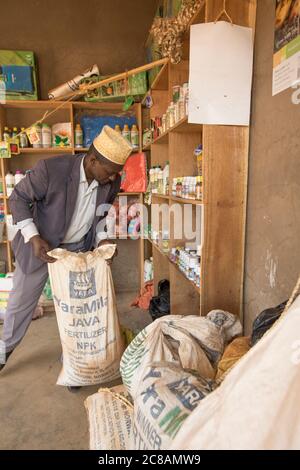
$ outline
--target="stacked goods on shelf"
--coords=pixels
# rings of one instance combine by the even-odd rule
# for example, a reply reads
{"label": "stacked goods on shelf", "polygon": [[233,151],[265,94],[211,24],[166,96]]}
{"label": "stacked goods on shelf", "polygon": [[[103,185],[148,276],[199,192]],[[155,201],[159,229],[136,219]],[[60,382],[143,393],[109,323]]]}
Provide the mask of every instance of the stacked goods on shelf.
{"label": "stacked goods on shelf", "polygon": [[25,176],[22,172],[21,170],[16,170],[16,172],[14,176],[11,172],[9,172],[5,175],[6,191],[7,196],[9,197],[12,193],[14,189],[14,188]]}
{"label": "stacked goods on shelf", "polygon": [[98,116],[86,114],[81,117],[80,121],[83,132],[83,137],[84,147],[89,147],[92,143],[94,139],[101,131],[104,126],[107,125],[115,129],[120,132],[121,131],[123,136],[128,139],[129,142],[132,143],[134,149],[137,149],[139,146],[137,122],[135,115],[115,112],[114,115],[104,115]]}
{"label": "stacked goods on shelf", "polygon": [[154,166],[150,168],[149,173],[149,191],[153,194],[169,195],[169,162],[167,161],[163,169],[160,165]]}
{"label": "stacked goods on shelf", "polygon": [[[99,88],[93,90],[89,90],[84,97],[85,101],[90,102],[121,101],[125,96],[129,95],[135,98],[135,100],[139,100],[147,91],[147,72],[141,72],[134,75],[130,75],[128,78],[127,84],[125,79],[112,82],[104,85]],[[109,78],[109,76],[96,76],[84,80],[83,83],[86,85],[92,84],[100,81]]]}
{"label": "stacked goods on shelf", "polygon": [[13,287],[13,281],[11,273],[6,274],[2,273],[0,275],[0,319],[3,320],[6,312],[8,298],[11,291]]}
{"label": "stacked goods on shelf", "polygon": [[26,132],[24,127],[18,128],[14,126],[12,131],[8,126],[5,126],[2,137],[3,141],[17,143],[19,148],[23,149],[32,147],[38,149],[42,148],[61,147],[71,147],[72,139],[72,126],[70,122],[62,123],[57,123],[51,126],[44,122],[41,124],[36,124],[33,126]]}
{"label": "stacked goods on shelf", "polygon": [[33,51],[24,51],[0,50],[0,82],[5,83],[5,88],[2,92],[4,91],[6,100],[38,100],[37,81],[37,69]]}
{"label": "stacked goods on shelf", "polygon": [[[165,113],[161,116],[151,117],[151,140],[154,141],[171,129],[180,121],[187,117],[188,113],[189,93],[189,86],[186,81],[182,86],[174,85],[172,89],[172,100],[167,109]],[[145,137],[143,137],[143,143],[148,141],[149,135],[149,129],[145,129]]]}

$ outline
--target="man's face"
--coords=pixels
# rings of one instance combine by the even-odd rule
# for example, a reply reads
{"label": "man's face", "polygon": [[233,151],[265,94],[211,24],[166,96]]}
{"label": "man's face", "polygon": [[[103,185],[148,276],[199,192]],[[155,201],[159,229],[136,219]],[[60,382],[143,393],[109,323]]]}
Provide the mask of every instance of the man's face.
{"label": "man's face", "polygon": [[95,159],[91,167],[91,171],[95,180],[101,185],[104,185],[110,182],[112,182],[116,179],[119,172],[119,170],[112,164],[104,164],[97,159]]}

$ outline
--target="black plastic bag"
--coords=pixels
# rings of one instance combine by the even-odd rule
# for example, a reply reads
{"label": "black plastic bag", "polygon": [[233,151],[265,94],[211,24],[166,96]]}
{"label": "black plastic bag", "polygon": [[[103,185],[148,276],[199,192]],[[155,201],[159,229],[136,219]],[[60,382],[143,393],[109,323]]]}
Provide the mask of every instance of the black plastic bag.
{"label": "black plastic bag", "polygon": [[254,319],[251,338],[251,346],[254,346],[271,327],[280,317],[287,303],[287,300],[276,307],[267,309],[261,312],[255,320]]}
{"label": "black plastic bag", "polygon": [[168,280],[161,280],[158,285],[158,296],[153,297],[150,303],[149,308],[149,312],[151,316],[153,321],[163,316],[170,314],[170,284]]}

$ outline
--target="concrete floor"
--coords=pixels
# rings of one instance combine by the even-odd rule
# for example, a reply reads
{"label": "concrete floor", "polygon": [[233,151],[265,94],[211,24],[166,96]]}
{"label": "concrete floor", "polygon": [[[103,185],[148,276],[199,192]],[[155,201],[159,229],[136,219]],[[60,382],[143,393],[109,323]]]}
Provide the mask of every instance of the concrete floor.
{"label": "concrete floor", "polygon": [[[55,385],[61,368],[60,359],[61,350],[55,314],[37,320],[32,323],[23,341],[10,358],[5,368],[0,374],[0,449],[12,450],[75,449],[88,449],[89,442],[88,423],[84,405],[84,401],[86,397],[96,392],[100,386],[86,387],[76,394],[72,394],[64,387]],[[129,306],[136,293],[124,293],[117,296],[119,313],[121,322],[124,326],[140,330],[152,321],[149,313]],[[118,381],[107,386],[117,385]]]}

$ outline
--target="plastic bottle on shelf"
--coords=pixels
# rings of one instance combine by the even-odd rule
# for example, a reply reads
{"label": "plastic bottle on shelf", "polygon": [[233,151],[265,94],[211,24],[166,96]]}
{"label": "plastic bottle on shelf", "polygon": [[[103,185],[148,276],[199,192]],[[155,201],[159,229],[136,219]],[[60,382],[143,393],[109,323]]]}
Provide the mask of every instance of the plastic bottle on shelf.
{"label": "plastic bottle on shelf", "polygon": [[131,135],[130,130],[128,124],[125,124],[123,129],[122,132],[122,136],[126,139],[127,139],[130,144],[131,142]]}
{"label": "plastic bottle on shelf", "polygon": [[139,132],[137,126],[138,125],[133,125],[131,129],[131,140],[132,148],[134,149],[138,149],[139,147]]}
{"label": "plastic bottle on shelf", "polygon": [[175,197],[176,197],[176,192],[177,178],[173,178],[172,189],[172,196]]}
{"label": "plastic bottle on shelf", "polygon": [[175,109],[174,104],[172,101],[169,107],[169,126],[170,128],[174,127],[175,123]]}
{"label": "plastic bottle on shelf", "polygon": [[163,171],[160,167],[158,174],[158,188],[157,190],[158,194],[163,194]]}
{"label": "plastic bottle on shelf", "polygon": [[144,282],[148,282],[152,280],[153,278],[153,258],[151,257],[150,259],[146,259],[144,263]]}
{"label": "plastic bottle on shelf", "polygon": [[183,97],[181,98],[180,99],[178,103],[179,103],[178,107],[179,105],[179,120],[182,120],[185,116],[185,101]]}
{"label": "plastic bottle on shelf", "polygon": [[119,133],[122,134],[122,131],[120,125],[117,124],[117,126],[116,124],[114,130]]}
{"label": "plastic bottle on shelf", "polygon": [[27,135],[24,127],[21,128],[20,141],[20,147],[23,148],[27,148],[29,147],[29,143]]}
{"label": "plastic bottle on shelf", "polygon": [[17,138],[18,133],[18,129],[17,127],[13,127],[12,138],[13,139],[15,139],[13,140],[19,144],[17,145],[20,145],[20,141],[19,136]]}
{"label": "plastic bottle on shelf", "polygon": [[167,161],[163,171],[163,193],[164,195],[168,195],[169,193],[169,187],[168,189],[169,183],[169,161]]}
{"label": "plastic bottle on shelf", "polygon": [[4,184],[3,179],[0,175],[0,196],[3,196],[4,192]]}
{"label": "plastic bottle on shelf", "polygon": [[15,183],[15,179],[13,174],[9,172],[9,173],[6,174],[5,179],[6,186],[7,196],[10,196],[12,194],[14,187]]}
{"label": "plastic bottle on shelf", "polygon": [[165,230],[164,229],[162,236],[162,248],[163,252],[168,253],[169,251],[169,231]]}
{"label": "plastic bottle on shelf", "polygon": [[8,142],[11,137],[11,134],[9,129],[6,125],[4,128],[3,137],[3,141]]}
{"label": "plastic bottle on shelf", "polygon": [[21,170],[16,170],[16,172],[14,178],[14,185],[16,186],[25,176],[22,172]]}
{"label": "plastic bottle on shelf", "polygon": [[79,123],[77,123],[75,129],[75,148],[83,148],[83,131]]}
{"label": "plastic bottle on shelf", "polygon": [[41,148],[42,146],[42,127],[39,123],[35,125],[34,128],[39,138],[39,141],[34,143],[33,144],[33,148]]}
{"label": "plastic bottle on shelf", "polygon": [[198,175],[196,179],[195,197],[196,200],[200,200],[201,198],[201,187],[200,178]]}
{"label": "plastic bottle on shelf", "polygon": [[50,127],[47,123],[43,123],[42,126],[42,146],[43,148],[47,148],[51,147],[52,139],[52,132]]}

